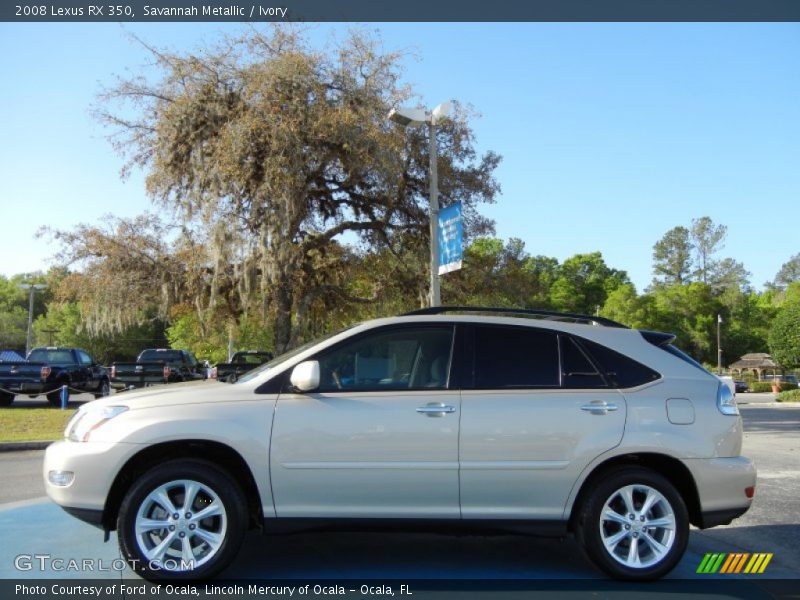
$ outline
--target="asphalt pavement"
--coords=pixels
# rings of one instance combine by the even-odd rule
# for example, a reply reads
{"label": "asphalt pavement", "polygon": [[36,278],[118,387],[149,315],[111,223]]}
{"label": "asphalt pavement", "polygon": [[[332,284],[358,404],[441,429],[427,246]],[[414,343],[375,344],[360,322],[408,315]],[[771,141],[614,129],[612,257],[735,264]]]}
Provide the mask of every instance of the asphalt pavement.
{"label": "asphalt pavement", "polygon": [[[241,579],[409,579],[518,580],[535,579],[590,580],[604,577],[586,561],[572,537],[561,540],[511,535],[488,536],[476,535],[459,536],[409,532],[405,533],[307,533],[268,537],[250,534],[237,560],[221,577]],[[759,471],[756,497],[751,510],[728,526],[692,532],[687,552],[670,579],[695,579],[721,576],[697,575],[696,570],[706,553],[767,552],[775,554],[768,568],[769,578],[800,579],[800,506],[795,495],[800,488],[800,405],[780,405],[753,393],[739,398],[745,425],[744,454],[755,459]],[[0,545],[0,578],[86,578],[87,572],[32,568],[22,571],[19,556],[81,557],[94,559],[94,565],[107,568],[87,575],[99,578],[135,577],[129,569],[119,572],[120,563],[115,534],[104,545],[100,531],[71,517],[42,496],[41,470],[42,452],[0,453],[0,527],[4,540],[14,540]]]}

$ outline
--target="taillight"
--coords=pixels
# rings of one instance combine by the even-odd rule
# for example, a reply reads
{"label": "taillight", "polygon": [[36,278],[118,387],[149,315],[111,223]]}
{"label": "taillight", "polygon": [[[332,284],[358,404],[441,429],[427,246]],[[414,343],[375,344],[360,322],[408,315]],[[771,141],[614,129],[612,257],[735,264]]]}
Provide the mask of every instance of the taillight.
{"label": "taillight", "polygon": [[745,494],[748,499],[752,499],[754,497],[755,491],[755,486],[750,486],[746,488],[745,489]]}
{"label": "taillight", "polygon": [[116,366],[112,365],[110,368],[110,377],[112,378],[116,378]]}
{"label": "taillight", "polygon": [[168,366],[164,366],[163,371],[163,376],[165,380],[169,378],[171,374],[171,368]]}
{"label": "taillight", "polygon": [[717,401],[717,406],[720,412],[725,415],[739,415],[739,410],[733,393],[725,383],[720,383],[718,388]]}
{"label": "taillight", "polygon": [[47,366],[42,366],[40,372],[40,376],[42,380],[46,380],[49,376],[51,373],[51,367]]}

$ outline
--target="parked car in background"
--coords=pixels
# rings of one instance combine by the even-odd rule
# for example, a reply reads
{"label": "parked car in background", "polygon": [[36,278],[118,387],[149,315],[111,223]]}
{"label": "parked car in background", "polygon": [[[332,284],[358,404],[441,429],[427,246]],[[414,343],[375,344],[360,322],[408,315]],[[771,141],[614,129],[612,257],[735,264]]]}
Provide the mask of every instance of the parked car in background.
{"label": "parked car in background", "polygon": [[213,368],[211,377],[223,381],[231,383],[235,382],[245,373],[273,359],[273,353],[266,351],[240,351],[235,353],[229,363],[219,363]]}
{"label": "parked car in background", "polygon": [[83,406],[67,425],[65,439],[47,448],[43,470],[47,495],[75,516],[117,533],[122,555],[144,578],[177,581],[213,577],[233,561],[249,528],[271,533],[306,527],[444,527],[473,530],[506,528],[557,535],[574,534],[589,558],[613,578],[652,580],[671,571],[686,550],[690,523],[702,529],[728,523],[750,509],[757,477],[753,462],[742,456],[742,419],[728,386],[672,345],[674,335],[630,329],[601,317],[526,310],[439,307],[362,323],[286,353],[227,386],[191,384],[119,395]]}
{"label": "parked car in background", "polygon": [[153,385],[206,379],[207,375],[206,366],[197,360],[192,353],[186,350],[162,349],[146,349],[140,353],[135,363],[127,362],[114,362],[111,366],[111,383],[127,389],[145,387]]}
{"label": "parked car in background", "polygon": [[744,393],[749,391],[749,386],[746,381],[740,380],[734,380],[735,390],[736,393]]}
{"label": "parked car in background", "polygon": [[93,393],[97,399],[110,394],[109,373],[85,351],[79,348],[57,347],[41,347],[32,349],[24,361],[8,361],[0,362],[0,406],[8,406],[13,403],[15,395],[24,395],[32,397],[45,395],[52,406],[61,405],[61,388],[66,385],[72,391]]}

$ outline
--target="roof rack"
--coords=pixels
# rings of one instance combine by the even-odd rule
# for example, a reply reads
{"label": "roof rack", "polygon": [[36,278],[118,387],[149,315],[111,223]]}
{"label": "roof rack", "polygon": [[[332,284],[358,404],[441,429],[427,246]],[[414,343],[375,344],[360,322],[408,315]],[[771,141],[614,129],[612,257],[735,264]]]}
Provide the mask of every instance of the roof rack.
{"label": "roof rack", "polygon": [[493,313],[527,315],[538,317],[547,320],[583,322],[599,326],[629,329],[627,326],[607,318],[576,313],[563,312],[535,309],[524,309],[501,307],[443,306],[436,306],[419,309],[405,313],[399,316],[435,315],[452,312]]}

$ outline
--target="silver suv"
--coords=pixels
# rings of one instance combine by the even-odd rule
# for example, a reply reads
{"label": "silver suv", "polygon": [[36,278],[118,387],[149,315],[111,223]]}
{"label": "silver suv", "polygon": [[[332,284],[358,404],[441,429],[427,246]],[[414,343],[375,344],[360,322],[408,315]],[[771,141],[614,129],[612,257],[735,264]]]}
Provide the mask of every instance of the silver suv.
{"label": "silver suv", "polygon": [[730,388],[672,345],[673,335],[634,330],[602,318],[542,311],[440,307],[363,323],[285,354],[231,384],[205,381],[151,388],[92,402],[81,408],[67,426],[64,440],[48,447],[43,469],[49,496],[73,515],[117,533],[122,553],[135,570],[148,579],[180,580],[213,577],[235,558],[248,527],[268,532],[324,525],[350,528],[383,522],[416,524],[433,521],[459,528],[503,528],[554,534],[574,533],[591,561],[613,577],[640,580],[659,578],[673,569],[686,548],[690,523],[702,528],[725,524],[749,510],[757,477],[752,461],[741,456],[742,422]]}

